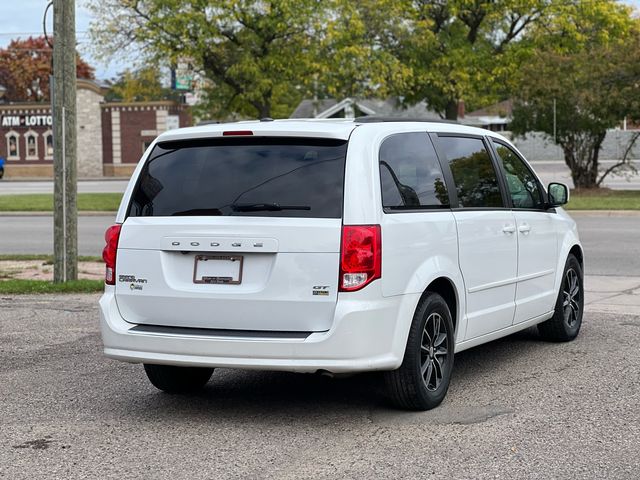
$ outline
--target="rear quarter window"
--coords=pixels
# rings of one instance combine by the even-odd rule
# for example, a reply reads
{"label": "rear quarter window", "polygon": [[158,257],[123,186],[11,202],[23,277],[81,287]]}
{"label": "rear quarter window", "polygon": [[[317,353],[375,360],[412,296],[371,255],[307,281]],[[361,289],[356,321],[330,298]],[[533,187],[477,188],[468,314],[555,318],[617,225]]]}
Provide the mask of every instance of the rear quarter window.
{"label": "rear quarter window", "polygon": [[387,210],[394,211],[437,208],[447,208],[449,204],[448,194],[443,175],[434,147],[426,133],[401,133],[390,136],[382,143],[379,154],[380,172],[383,207]]}
{"label": "rear quarter window", "polygon": [[347,141],[331,139],[242,137],[157,143],[141,172],[130,203],[128,215],[138,217],[165,216],[253,216],[342,218],[344,172]]}

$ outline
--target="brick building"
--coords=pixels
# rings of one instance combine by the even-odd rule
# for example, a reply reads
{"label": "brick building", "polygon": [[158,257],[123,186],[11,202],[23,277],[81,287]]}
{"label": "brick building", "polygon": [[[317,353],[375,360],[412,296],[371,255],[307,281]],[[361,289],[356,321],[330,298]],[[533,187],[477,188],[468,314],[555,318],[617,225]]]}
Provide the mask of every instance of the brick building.
{"label": "brick building", "polygon": [[[130,176],[144,150],[156,136],[166,130],[190,125],[191,117],[187,106],[171,101],[141,102],[104,102],[105,89],[94,82],[78,78],[77,86],[78,176],[82,178],[108,176]],[[0,155],[5,158],[5,177],[53,177],[53,140],[51,108],[49,103],[12,103],[0,105]]]}

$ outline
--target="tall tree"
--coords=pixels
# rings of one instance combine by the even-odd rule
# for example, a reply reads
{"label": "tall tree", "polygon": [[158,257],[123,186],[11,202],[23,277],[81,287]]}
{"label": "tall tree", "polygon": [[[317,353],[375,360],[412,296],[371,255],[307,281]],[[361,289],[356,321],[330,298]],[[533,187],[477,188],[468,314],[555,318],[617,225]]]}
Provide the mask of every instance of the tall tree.
{"label": "tall tree", "polygon": [[108,101],[118,100],[127,102],[140,101],[151,101],[172,98],[176,96],[170,89],[164,87],[161,82],[159,76],[159,69],[154,67],[146,66],[136,70],[126,70],[120,74],[119,78],[113,82],[105,98]]}
{"label": "tall tree", "polygon": [[205,98],[211,116],[222,117],[237,115],[254,117],[266,117],[285,114],[301,96],[296,87],[304,83],[310,72],[309,51],[316,48],[316,35],[325,6],[319,0],[230,0],[223,2],[208,0],[91,0],[90,5],[97,19],[90,28],[101,53],[108,56],[124,48],[132,46],[156,62],[174,63],[186,59],[210,81]]}
{"label": "tall tree", "polygon": [[399,58],[413,70],[412,88],[405,94],[409,103],[424,100],[435,110],[448,119],[457,119],[459,101],[464,100],[467,104],[480,105],[495,101],[506,94],[510,75],[520,66],[523,56],[532,46],[527,35],[530,29],[552,15],[554,6],[559,3],[554,0],[405,0],[402,8],[403,16],[395,21],[407,26],[408,31],[400,40]]}
{"label": "tall tree", "polygon": [[[334,1],[329,4],[323,35],[318,39],[317,57],[313,60],[314,78],[313,93],[323,96],[338,97],[370,97],[385,98],[391,94],[402,95],[410,85],[413,73],[410,67],[402,60],[400,53],[403,47],[402,41],[410,32],[408,24],[402,22],[405,4],[401,1],[393,0],[360,0],[356,2],[350,1]],[[424,34],[429,32],[420,31],[415,34]],[[307,91],[311,86],[307,83]]]}
{"label": "tall tree", "polygon": [[[608,129],[618,126],[624,117],[640,119],[640,23],[632,18],[630,9],[613,1],[602,0],[569,6],[564,15],[555,17],[535,34],[539,36],[539,47],[520,71],[514,92],[515,102],[512,129],[518,135],[533,131],[544,132],[550,141],[555,141],[563,150],[566,164],[570,168],[574,184],[578,188],[590,188],[599,186],[604,178],[599,172],[599,154]],[[626,165],[628,158],[623,158],[618,166]],[[626,150],[631,151],[631,143]],[[604,175],[614,170],[610,169]]]}
{"label": "tall tree", "polygon": [[[12,40],[6,48],[0,50],[0,82],[7,90],[4,98],[8,101],[30,101],[34,102],[45,101],[49,100],[49,76],[52,72],[52,49],[43,37],[30,37],[24,40],[18,39]],[[94,69],[77,55],[76,66],[77,78],[94,79]]]}

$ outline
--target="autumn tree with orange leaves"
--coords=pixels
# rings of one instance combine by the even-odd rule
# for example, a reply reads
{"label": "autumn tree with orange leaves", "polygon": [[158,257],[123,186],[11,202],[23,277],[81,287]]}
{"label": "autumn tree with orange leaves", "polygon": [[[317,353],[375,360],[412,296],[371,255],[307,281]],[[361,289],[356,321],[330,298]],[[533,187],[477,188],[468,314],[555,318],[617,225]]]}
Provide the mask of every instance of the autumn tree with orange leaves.
{"label": "autumn tree with orange leaves", "polygon": [[[6,48],[0,50],[0,85],[6,87],[5,100],[12,102],[40,102],[49,100],[49,76],[52,72],[52,49],[44,37],[30,37],[24,40],[18,39],[12,40]],[[94,79],[94,69],[77,55],[76,68],[78,78]]]}

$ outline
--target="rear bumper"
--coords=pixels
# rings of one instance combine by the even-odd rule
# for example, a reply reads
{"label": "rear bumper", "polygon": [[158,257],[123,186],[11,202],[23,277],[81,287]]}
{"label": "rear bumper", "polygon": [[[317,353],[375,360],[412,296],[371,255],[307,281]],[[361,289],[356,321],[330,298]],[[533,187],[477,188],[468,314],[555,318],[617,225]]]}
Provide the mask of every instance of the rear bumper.
{"label": "rear bumper", "polygon": [[313,372],[323,370],[336,373],[394,369],[400,366],[404,353],[409,326],[419,295],[406,295],[383,298],[380,291],[380,282],[375,282],[361,291],[345,294],[340,294],[332,327],[329,331],[312,333],[307,338],[259,338],[189,334],[173,334],[130,330],[137,325],[126,322],[121,316],[116,304],[113,288],[108,286],[100,301],[100,322],[105,354],[110,358],[135,363],[148,363],[193,366]]}

